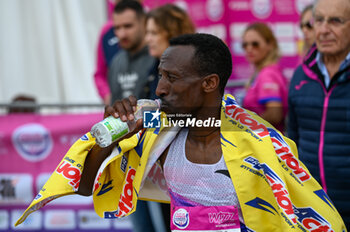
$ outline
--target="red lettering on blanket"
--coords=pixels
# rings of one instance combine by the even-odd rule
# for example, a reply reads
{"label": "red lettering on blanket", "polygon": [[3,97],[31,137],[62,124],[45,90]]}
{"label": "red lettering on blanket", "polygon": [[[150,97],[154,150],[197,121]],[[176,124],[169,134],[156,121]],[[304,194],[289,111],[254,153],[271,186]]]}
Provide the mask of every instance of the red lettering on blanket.
{"label": "red lettering on blanket", "polygon": [[275,138],[271,137],[272,142],[274,147],[277,154],[286,164],[293,172],[299,179],[299,180],[303,182],[311,178],[307,171],[302,167],[300,165],[297,159],[295,159],[288,146],[284,145],[279,141]]}
{"label": "red lettering on blanket", "polygon": [[266,177],[270,183],[272,189],[275,197],[279,206],[280,206],[285,214],[292,220],[294,224],[297,223],[296,216],[295,216],[292,203],[289,197],[289,194],[287,190],[283,184],[277,182],[267,174],[266,173]]}
{"label": "red lettering on blanket", "polygon": [[71,185],[74,189],[74,191],[78,190],[80,182],[81,177],[81,173],[80,169],[74,166],[70,163],[65,161],[63,161],[56,170],[57,173],[60,174],[66,178],[70,180],[69,185]]}
{"label": "red lettering on blanket", "polygon": [[124,216],[128,213],[130,212],[133,207],[132,199],[133,197],[133,186],[132,184],[135,176],[136,170],[132,168],[131,167],[128,171],[126,179],[126,183],[124,184],[122,194],[119,203],[118,208],[118,212],[116,216],[116,217],[120,217]]}
{"label": "red lettering on blanket", "polygon": [[254,119],[247,113],[245,113],[245,110],[234,105],[230,105],[225,107],[225,113],[230,117],[240,122],[241,124],[246,126],[260,137],[264,137],[268,135],[269,135],[269,133],[265,126]]}
{"label": "red lettering on blanket", "polygon": [[304,227],[308,229],[311,232],[335,232],[331,229],[330,229],[328,225],[322,225],[321,223],[314,219],[310,218],[305,218],[307,219],[304,219],[302,223],[303,223]]}
{"label": "red lettering on blanket", "polygon": [[287,215],[288,214],[294,214],[291,201],[286,195],[288,196],[288,192],[286,190],[282,190],[284,189],[284,186],[281,184],[273,184],[272,187],[273,191],[279,205],[283,208]]}
{"label": "red lettering on blanket", "polygon": [[99,188],[101,184],[98,182],[102,174],[102,173],[101,171],[98,175],[98,176],[94,185],[93,192],[93,193]]}

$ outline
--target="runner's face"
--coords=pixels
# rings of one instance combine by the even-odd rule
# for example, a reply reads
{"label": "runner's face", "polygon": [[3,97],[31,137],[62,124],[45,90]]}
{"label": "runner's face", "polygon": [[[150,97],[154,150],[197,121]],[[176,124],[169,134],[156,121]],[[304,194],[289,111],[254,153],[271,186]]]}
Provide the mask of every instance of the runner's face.
{"label": "runner's face", "polygon": [[203,79],[198,74],[194,67],[192,62],[195,51],[194,47],[181,45],[179,46],[171,46],[167,48],[161,57],[159,67],[159,81],[156,93],[162,100],[162,110],[168,114],[185,113],[189,113],[193,114],[200,106],[203,95],[202,84]]}

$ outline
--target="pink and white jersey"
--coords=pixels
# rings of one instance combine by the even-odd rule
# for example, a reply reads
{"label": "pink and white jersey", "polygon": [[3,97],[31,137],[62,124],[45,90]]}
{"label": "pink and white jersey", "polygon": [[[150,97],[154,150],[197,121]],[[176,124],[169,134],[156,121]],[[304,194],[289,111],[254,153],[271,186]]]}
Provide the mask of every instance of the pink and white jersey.
{"label": "pink and white jersey", "polygon": [[177,136],[171,145],[164,165],[164,175],[168,186],[171,199],[171,227],[172,231],[187,229],[186,231],[196,230],[211,231],[240,231],[240,223],[244,223],[237,195],[224,160],[222,155],[220,161],[214,164],[201,164],[193,163],[186,158],[185,149],[185,145],[188,133],[188,129],[182,129]]}

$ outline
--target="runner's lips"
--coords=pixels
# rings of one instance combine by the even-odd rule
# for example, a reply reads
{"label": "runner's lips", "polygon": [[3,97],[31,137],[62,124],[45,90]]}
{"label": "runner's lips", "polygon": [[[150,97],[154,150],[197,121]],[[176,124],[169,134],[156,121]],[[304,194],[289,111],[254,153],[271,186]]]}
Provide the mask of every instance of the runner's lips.
{"label": "runner's lips", "polygon": [[169,108],[169,104],[163,100],[162,101],[160,108],[162,112],[163,110],[166,114],[167,112],[167,111]]}

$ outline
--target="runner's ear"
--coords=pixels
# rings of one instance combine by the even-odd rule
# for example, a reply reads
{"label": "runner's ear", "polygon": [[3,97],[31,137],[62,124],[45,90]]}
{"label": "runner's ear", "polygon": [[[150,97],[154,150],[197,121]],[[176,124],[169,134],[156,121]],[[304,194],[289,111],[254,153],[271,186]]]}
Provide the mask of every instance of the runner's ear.
{"label": "runner's ear", "polygon": [[218,75],[216,74],[210,74],[203,78],[202,85],[202,89],[203,87],[204,92],[209,93],[214,91],[218,89],[219,88],[219,84],[220,80]]}

